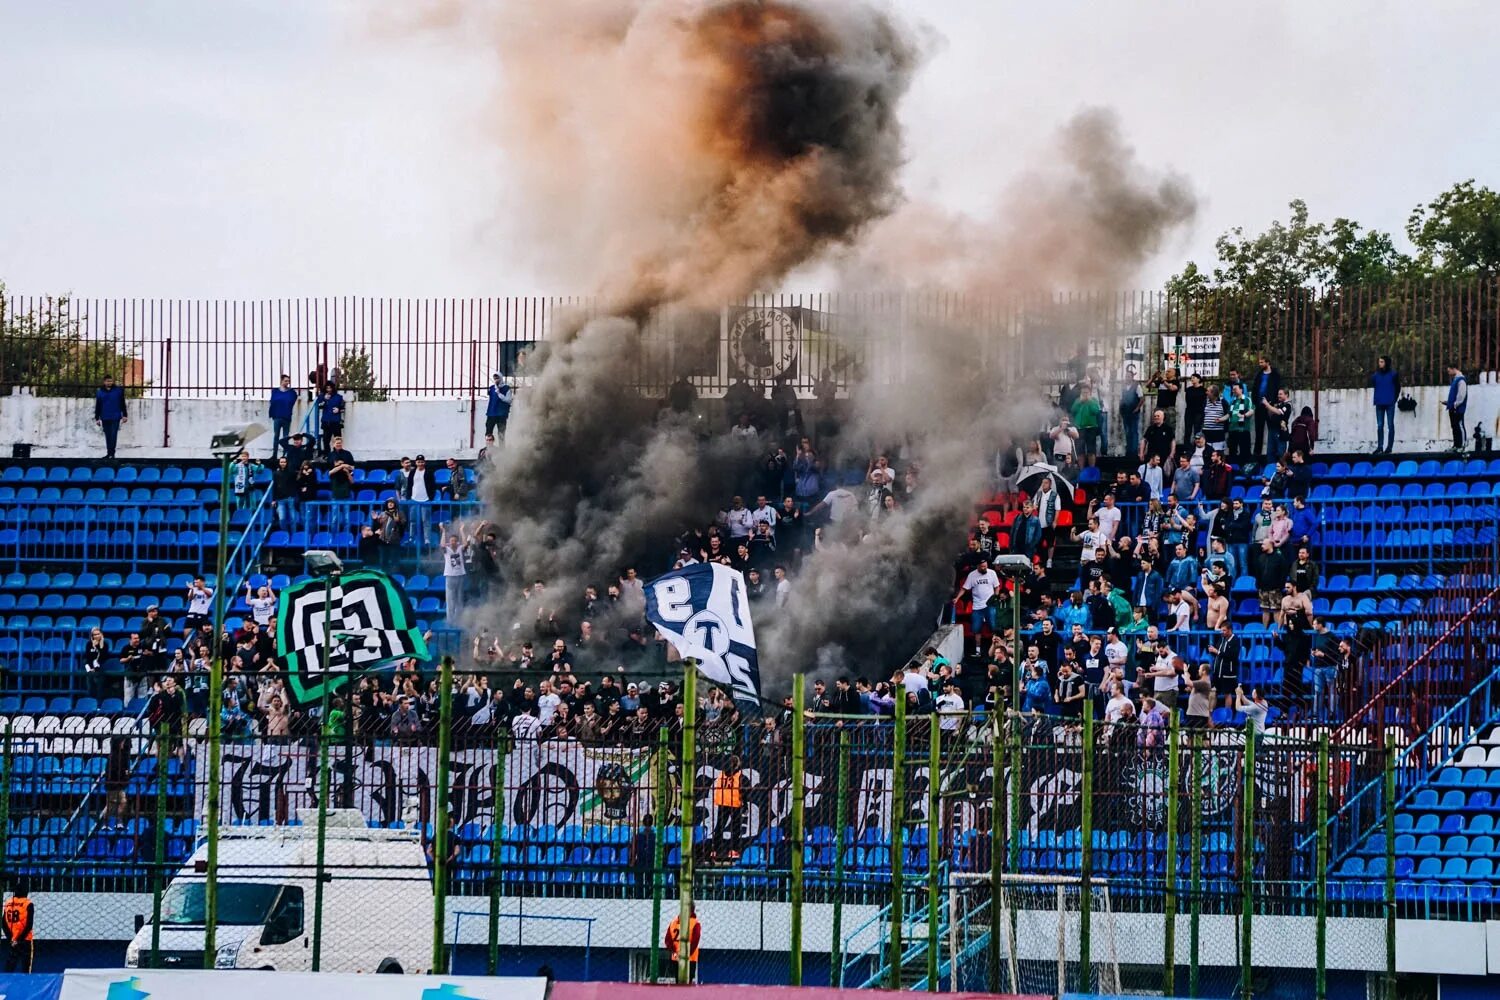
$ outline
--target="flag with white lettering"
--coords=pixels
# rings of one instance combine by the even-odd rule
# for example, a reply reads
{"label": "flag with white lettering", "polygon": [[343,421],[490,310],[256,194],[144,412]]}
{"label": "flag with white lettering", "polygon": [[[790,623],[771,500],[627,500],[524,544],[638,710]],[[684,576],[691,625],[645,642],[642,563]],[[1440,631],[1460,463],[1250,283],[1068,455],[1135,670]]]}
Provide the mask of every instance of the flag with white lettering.
{"label": "flag with white lettering", "polygon": [[696,659],[699,671],[712,682],[729,687],[736,698],[758,702],[760,695],[758,659],[745,582],[739,572],[725,565],[697,563],[668,573],[646,584],[647,618],[682,657]]}

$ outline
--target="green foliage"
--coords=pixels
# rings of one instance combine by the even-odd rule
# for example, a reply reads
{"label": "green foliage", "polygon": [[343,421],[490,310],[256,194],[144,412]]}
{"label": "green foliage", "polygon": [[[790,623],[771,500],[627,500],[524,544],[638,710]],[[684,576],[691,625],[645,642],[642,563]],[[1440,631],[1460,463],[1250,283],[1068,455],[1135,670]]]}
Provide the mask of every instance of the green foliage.
{"label": "green foliage", "polygon": [[1500,194],[1485,187],[1477,187],[1472,179],[1457,184],[1424,206],[1417,207],[1409,218],[1406,229],[1408,237],[1417,248],[1423,268],[1440,277],[1494,276],[1500,273]]}
{"label": "green foliage", "polygon": [[363,348],[348,348],[340,355],[337,366],[340,377],[339,385],[341,390],[351,390],[357,392],[360,400],[377,401],[386,401],[389,397],[388,391],[377,386],[371,358]]}
{"label": "green foliage", "polygon": [[25,312],[11,312],[4,285],[0,282],[0,394],[9,394],[19,387],[29,387],[39,396],[90,398],[107,373],[125,386],[128,397],[139,398],[150,383],[141,378],[140,362],[134,351],[123,350],[115,341],[86,336],[87,316],[73,314],[71,300],[65,296],[48,299],[38,308]]}

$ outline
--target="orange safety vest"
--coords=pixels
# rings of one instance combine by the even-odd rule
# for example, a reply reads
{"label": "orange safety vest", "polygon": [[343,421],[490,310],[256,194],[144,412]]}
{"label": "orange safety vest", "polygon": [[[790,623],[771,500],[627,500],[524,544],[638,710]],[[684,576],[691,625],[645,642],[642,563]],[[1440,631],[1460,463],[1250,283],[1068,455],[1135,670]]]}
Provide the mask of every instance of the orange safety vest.
{"label": "orange safety vest", "polygon": [[722,773],[715,779],[713,793],[713,802],[715,806],[734,809],[741,808],[742,802],[740,771]]}
{"label": "orange safety vest", "polygon": [[[672,961],[680,960],[679,950],[680,936],[680,915],[673,917],[667,929],[665,943]],[[690,922],[690,961],[696,964],[699,960],[699,946],[701,938],[701,922],[694,916]]]}
{"label": "orange safety vest", "polygon": [[[34,936],[32,927],[28,926],[34,905],[29,898],[13,897],[5,902],[3,909],[3,919],[7,940],[12,941],[31,941]],[[23,927],[27,928],[23,936],[20,932]]]}

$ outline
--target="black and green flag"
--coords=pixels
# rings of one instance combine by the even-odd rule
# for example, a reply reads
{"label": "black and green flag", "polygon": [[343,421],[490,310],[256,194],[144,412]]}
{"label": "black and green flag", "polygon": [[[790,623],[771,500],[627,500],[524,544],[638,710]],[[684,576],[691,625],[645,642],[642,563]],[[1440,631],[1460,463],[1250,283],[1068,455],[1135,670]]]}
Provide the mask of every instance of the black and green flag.
{"label": "black and green flag", "polygon": [[287,689],[293,703],[301,706],[321,700],[325,684],[330,694],[347,685],[351,674],[408,658],[426,661],[432,657],[422,633],[416,628],[413,606],[400,586],[385,573],[374,570],[361,570],[334,577],[330,588],[325,592],[325,581],[311,577],[281,590],[278,611],[278,652],[286,674]]}

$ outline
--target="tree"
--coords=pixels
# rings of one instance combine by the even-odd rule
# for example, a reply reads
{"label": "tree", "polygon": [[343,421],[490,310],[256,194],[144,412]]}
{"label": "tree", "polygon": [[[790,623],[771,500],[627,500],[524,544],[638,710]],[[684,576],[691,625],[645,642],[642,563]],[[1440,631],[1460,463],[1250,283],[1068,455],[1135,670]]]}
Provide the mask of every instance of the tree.
{"label": "tree", "polygon": [[141,363],[134,351],[122,349],[116,341],[88,335],[87,315],[73,315],[71,300],[66,296],[45,299],[39,307],[17,312],[7,297],[4,284],[0,282],[0,394],[10,394],[20,387],[28,387],[40,396],[86,398],[92,395],[106,374],[114,376],[132,398],[140,397],[149,383],[143,376]]}
{"label": "tree", "polygon": [[1480,187],[1471,179],[1455,185],[1427,204],[1413,210],[1406,227],[1407,236],[1417,248],[1424,267],[1437,276],[1447,278],[1492,277],[1500,273],[1500,195],[1488,188]]}
{"label": "tree", "polygon": [[348,348],[343,351],[338,360],[339,386],[341,390],[352,390],[358,393],[360,399],[371,401],[386,401],[389,397],[388,391],[377,386],[371,358],[363,348]]}

